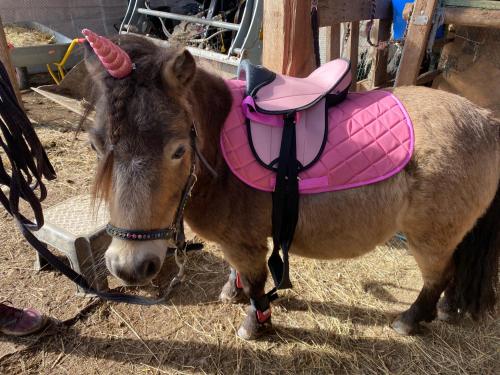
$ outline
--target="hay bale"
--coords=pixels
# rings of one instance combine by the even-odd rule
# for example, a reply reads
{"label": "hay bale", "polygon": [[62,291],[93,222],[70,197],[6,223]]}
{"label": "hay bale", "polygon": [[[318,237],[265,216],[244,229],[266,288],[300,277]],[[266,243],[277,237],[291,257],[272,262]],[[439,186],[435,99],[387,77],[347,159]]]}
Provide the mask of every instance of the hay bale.
{"label": "hay bale", "polygon": [[55,43],[55,36],[45,32],[31,28],[29,28],[13,24],[8,24],[3,27],[5,32],[7,41],[15,47],[26,47],[31,46],[51,44]]}

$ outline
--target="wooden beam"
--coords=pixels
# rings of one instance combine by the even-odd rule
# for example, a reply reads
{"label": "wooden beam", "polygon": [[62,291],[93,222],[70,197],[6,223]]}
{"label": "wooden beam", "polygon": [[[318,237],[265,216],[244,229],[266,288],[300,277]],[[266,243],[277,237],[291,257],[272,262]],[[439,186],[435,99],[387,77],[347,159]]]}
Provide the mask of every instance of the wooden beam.
{"label": "wooden beam", "polygon": [[474,8],[478,8],[490,10],[500,10],[500,2],[498,1],[484,0],[486,1],[480,0],[445,0],[443,4],[447,7],[459,7]]}
{"label": "wooden beam", "polygon": [[357,68],[358,64],[359,44],[359,33],[360,27],[359,21],[355,21],[350,23],[350,31],[348,43],[349,59],[351,63],[351,69],[352,79],[351,90],[356,92],[357,84]]}
{"label": "wooden beam", "polygon": [[[54,102],[71,111],[79,115],[83,116],[85,112],[85,109],[82,104],[82,100],[73,99],[53,92],[52,87],[53,85],[45,85],[47,86],[32,87],[31,89],[35,92]],[[87,119],[93,122],[95,121],[95,113],[93,110],[87,117]]]}
{"label": "wooden beam", "polygon": [[495,28],[500,28],[500,10],[486,10],[474,8],[445,8],[445,24],[455,24],[465,26]]}
{"label": "wooden beam", "polygon": [[[373,83],[373,87],[377,87],[382,86],[387,82],[388,78],[387,67],[388,61],[388,57],[389,49],[387,48],[377,49],[372,47],[372,49],[375,49],[375,57],[373,60],[373,64],[371,72],[371,80]],[[377,36],[376,39],[377,43],[381,42],[385,42],[389,40],[391,35],[391,31],[392,21],[388,20],[376,20],[376,31]]]}
{"label": "wooden beam", "polygon": [[22,109],[23,107],[22,98],[19,90],[16,72],[11,60],[10,53],[5,34],[1,17],[0,15],[0,60],[4,66],[8,74],[10,80],[14,89],[15,94],[20,105]]}
{"label": "wooden beam", "polygon": [[418,76],[423,58],[425,54],[429,36],[433,24],[432,22],[435,12],[439,0],[416,0],[412,17],[409,23],[407,37],[405,41],[403,52],[396,80],[396,86],[415,85]]}
{"label": "wooden beam", "polygon": [[[348,1],[342,0],[319,0],[318,7],[320,22],[320,26],[329,26],[340,23],[367,20],[372,18],[372,1],[362,0],[352,0]],[[392,19],[392,9],[391,0],[376,0],[374,19]],[[263,3],[277,1],[275,0],[267,0]]]}
{"label": "wooden beam", "polygon": [[[475,8],[455,7],[445,7],[444,12],[445,24],[456,24],[462,26],[496,28],[500,28],[500,10],[491,10]],[[413,3],[407,3],[403,12],[403,18],[407,21],[413,8]],[[499,2],[498,1],[500,7],[500,0]]]}
{"label": "wooden beam", "polygon": [[339,58],[341,54],[340,51],[341,29],[341,24],[336,24],[331,26],[327,27],[326,34],[326,52],[325,50],[326,62],[331,61]]}
{"label": "wooden beam", "polygon": [[427,84],[431,82],[436,78],[442,73],[442,70],[440,69],[436,69],[438,70],[435,70],[424,73],[417,78],[417,80],[416,84],[419,85],[423,85]]}
{"label": "wooden beam", "polygon": [[264,4],[263,29],[263,65],[275,72],[300,77],[304,77],[311,73],[315,67],[312,33],[310,18],[310,8],[311,4],[309,0],[266,0]]}

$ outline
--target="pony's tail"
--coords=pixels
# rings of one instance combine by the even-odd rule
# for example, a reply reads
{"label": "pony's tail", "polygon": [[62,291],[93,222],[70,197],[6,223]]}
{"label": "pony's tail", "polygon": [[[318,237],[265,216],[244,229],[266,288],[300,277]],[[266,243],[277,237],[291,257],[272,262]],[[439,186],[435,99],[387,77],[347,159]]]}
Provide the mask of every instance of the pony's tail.
{"label": "pony's tail", "polygon": [[469,232],[458,246],[454,254],[455,273],[454,277],[455,291],[454,300],[461,314],[470,312],[473,318],[477,319],[486,312],[494,311],[498,290],[498,270],[500,251],[500,184],[495,196],[486,212],[477,222],[474,228]]}

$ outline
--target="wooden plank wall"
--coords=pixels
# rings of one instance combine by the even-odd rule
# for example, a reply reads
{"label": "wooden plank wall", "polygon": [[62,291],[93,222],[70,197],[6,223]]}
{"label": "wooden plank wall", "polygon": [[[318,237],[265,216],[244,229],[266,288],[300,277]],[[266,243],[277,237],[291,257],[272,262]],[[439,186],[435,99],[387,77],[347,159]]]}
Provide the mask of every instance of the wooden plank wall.
{"label": "wooden plank wall", "polygon": [[[320,17],[320,26],[328,26],[344,22],[351,22],[371,19],[372,5],[372,0],[352,0],[348,1],[342,0],[320,0],[318,6]],[[375,19],[387,19],[391,17],[391,0],[377,0],[375,10]]]}

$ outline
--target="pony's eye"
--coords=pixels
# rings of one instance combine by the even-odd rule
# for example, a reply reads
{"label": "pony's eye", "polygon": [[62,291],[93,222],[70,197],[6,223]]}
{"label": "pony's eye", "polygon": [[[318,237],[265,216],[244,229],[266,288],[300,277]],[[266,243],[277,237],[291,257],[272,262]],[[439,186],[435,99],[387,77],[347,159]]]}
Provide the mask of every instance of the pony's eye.
{"label": "pony's eye", "polygon": [[180,145],[172,156],[172,159],[179,159],[184,155],[186,150],[184,145]]}

